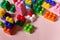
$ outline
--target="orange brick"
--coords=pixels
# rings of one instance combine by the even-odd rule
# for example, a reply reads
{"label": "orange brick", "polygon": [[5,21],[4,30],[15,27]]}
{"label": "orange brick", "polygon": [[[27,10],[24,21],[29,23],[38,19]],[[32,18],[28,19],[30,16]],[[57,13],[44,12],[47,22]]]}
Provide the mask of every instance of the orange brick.
{"label": "orange brick", "polygon": [[13,29],[10,29],[6,27],[4,27],[4,32],[9,34],[12,35],[13,35],[16,30],[16,26],[14,26]]}
{"label": "orange brick", "polygon": [[44,15],[44,18],[46,18],[54,22],[56,20],[57,16],[58,15],[51,13],[53,12],[46,11]]}

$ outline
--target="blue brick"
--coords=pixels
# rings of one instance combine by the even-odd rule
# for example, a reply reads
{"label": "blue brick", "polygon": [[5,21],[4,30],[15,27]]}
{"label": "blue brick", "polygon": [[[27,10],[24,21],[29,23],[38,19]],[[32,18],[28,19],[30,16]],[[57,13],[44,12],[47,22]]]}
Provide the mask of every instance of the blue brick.
{"label": "blue brick", "polygon": [[5,21],[4,24],[7,28],[12,29],[14,26],[15,25]]}

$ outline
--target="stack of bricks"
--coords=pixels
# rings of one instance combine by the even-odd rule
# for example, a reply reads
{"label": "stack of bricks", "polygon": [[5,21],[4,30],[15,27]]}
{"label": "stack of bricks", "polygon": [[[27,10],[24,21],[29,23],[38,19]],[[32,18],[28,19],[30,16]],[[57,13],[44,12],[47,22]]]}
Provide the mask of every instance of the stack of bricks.
{"label": "stack of bricks", "polygon": [[[27,20],[29,20],[30,22],[34,22],[36,20],[36,14],[38,15],[41,15],[44,16],[44,18],[48,19],[49,20],[53,22],[56,21],[56,20],[58,16],[57,16],[57,13],[60,14],[60,4],[58,4],[56,5],[56,2],[52,0],[13,0],[14,1],[14,4],[12,6],[9,1],[4,0],[1,2],[0,17],[2,20],[4,20],[4,23],[0,21],[0,27],[2,27],[4,29],[4,32],[6,32],[6,33],[11,34],[11,35],[14,34],[15,31],[16,30],[16,25],[17,25],[23,28],[26,33],[27,32],[27,33],[32,33],[34,29],[33,25],[32,25],[29,23],[28,22],[26,23]],[[11,16],[12,14],[9,13],[9,12],[6,11],[15,12],[16,11],[16,19],[18,20],[15,22],[14,18]],[[55,6],[52,8],[53,11],[55,11],[56,14],[54,14],[54,12],[46,11],[45,9],[47,8],[51,8],[52,6]],[[16,4],[14,5],[14,4]],[[28,7],[26,8],[26,7]],[[28,10],[27,9],[28,8]],[[58,12],[56,13],[56,12]],[[35,14],[35,13],[37,13]],[[23,26],[25,26],[23,27]],[[56,5],[56,6],[55,5]],[[44,11],[45,11],[45,12]]]}

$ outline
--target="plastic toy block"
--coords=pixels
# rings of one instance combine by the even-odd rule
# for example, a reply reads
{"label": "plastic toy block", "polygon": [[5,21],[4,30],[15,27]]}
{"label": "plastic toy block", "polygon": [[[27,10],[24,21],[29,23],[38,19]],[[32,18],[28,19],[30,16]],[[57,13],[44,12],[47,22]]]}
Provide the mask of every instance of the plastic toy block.
{"label": "plastic toy block", "polygon": [[26,24],[24,28],[24,32],[25,31],[29,33],[32,33],[34,28],[31,24]]}
{"label": "plastic toy block", "polygon": [[7,10],[11,9],[10,8],[10,3],[7,1],[1,3],[1,7]]}
{"label": "plastic toy block", "polygon": [[45,1],[43,0],[38,0],[37,3],[39,5],[40,5]]}
{"label": "plastic toy block", "polygon": [[14,25],[14,22],[13,24],[5,21],[4,24],[7,28],[12,29]]}
{"label": "plastic toy block", "polygon": [[33,6],[33,10],[36,14],[41,15],[42,15],[45,9],[39,5],[38,4],[34,4]]}
{"label": "plastic toy block", "polygon": [[27,9],[31,9],[32,7],[32,5],[26,4],[26,7]]}
{"label": "plastic toy block", "polygon": [[19,0],[13,0],[14,4],[15,3]]}
{"label": "plastic toy block", "polygon": [[5,20],[7,16],[11,17],[11,14],[7,13],[3,16],[4,17],[0,19]]}
{"label": "plastic toy block", "polygon": [[16,11],[17,13],[22,16],[26,14],[26,10],[25,3],[22,1],[18,2],[15,3]]}
{"label": "plastic toy block", "polygon": [[37,0],[32,0],[33,3],[37,2],[35,1]]}
{"label": "plastic toy block", "polygon": [[43,2],[42,6],[46,8],[51,8],[51,5],[49,3],[45,2]]}
{"label": "plastic toy block", "polygon": [[44,18],[46,18],[54,22],[55,20],[56,22],[57,15],[52,13],[53,12],[46,11],[45,15],[44,13]]}
{"label": "plastic toy block", "polygon": [[20,26],[23,26],[25,22],[22,22],[18,20],[17,22],[16,20],[16,24]]}
{"label": "plastic toy block", "polygon": [[32,0],[25,0],[26,5],[27,4],[32,5]]}
{"label": "plastic toy block", "polygon": [[10,9],[11,12],[15,12],[16,11],[15,6],[16,5],[12,5],[12,7]]}
{"label": "plastic toy block", "polygon": [[60,16],[60,4],[57,4],[49,10],[53,11],[52,12],[59,16]]}
{"label": "plastic toy block", "polygon": [[22,22],[25,22],[25,17],[20,15],[17,15],[17,19]]}
{"label": "plastic toy block", "polygon": [[56,2],[52,0],[46,0],[44,1],[50,4],[50,5],[55,6],[56,4]]}
{"label": "plastic toy block", "polygon": [[28,16],[25,16],[26,19],[32,22],[34,22],[36,18],[35,14],[32,14],[32,16],[26,15]]}
{"label": "plastic toy block", "polygon": [[14,35],[16,30],[16,26],[15,26],[11,29],[10,29],[6,27],[4,27],[4,32],[11,35]]}
{"label": "plastic toy block", "polygon": [[1,18],[6,14],[6,10],[4,9],[0,9],[0,18]]}
{"label": "plastic toy block", "polygon": [[7,22],[14,23],[14,19],[8,16],[7,15],[6,20]]}
{"label": "plastic toy block", "polygon": [[0,26],[2,29],[3,25],[3,22],[0,21]]}
{"label": "plastic toy block", "polygon": [[28,11],[27,15],[31,16],[35,13],[31,10],[29,11]]}

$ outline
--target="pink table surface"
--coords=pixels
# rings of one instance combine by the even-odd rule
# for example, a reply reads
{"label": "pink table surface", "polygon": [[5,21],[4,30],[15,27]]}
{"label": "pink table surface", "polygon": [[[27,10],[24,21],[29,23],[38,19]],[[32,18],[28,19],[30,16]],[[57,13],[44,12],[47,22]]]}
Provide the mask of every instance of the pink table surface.
{"label": "pink table surface", "polygon": [[[60,40],[60,19],[59,17],[58,21],[54,22],[51,22],[45,19],[41,16],[38,17],[40,18],[36,19],[38,20],[33,23],[30,23],[36,27],[36,28],[35,32],[32,34],[25,33],[23,30],[19,31],[14,35],[9,35],[5,33],[4,33],[2,28],[0,28],[0,40]],[[55,0],[55,1],[60,2],[59,0]],[[12,0],[8,0],[11,2],[12,2]],[[2,0],[0,0],[0,1],[1,1]]]}

